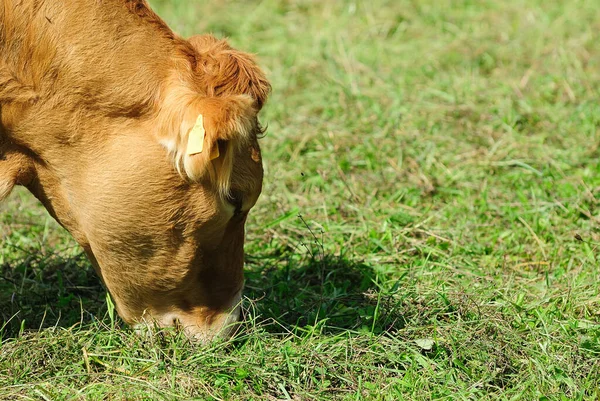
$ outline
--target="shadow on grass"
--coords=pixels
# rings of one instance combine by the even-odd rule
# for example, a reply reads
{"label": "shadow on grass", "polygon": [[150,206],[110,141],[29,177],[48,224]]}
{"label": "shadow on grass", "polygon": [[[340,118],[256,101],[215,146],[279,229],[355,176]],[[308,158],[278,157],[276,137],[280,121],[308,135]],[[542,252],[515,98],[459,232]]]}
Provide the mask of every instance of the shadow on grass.
{"label": "shadow on grass", "polygon": [[250,258],[246,271],[246,295],[253,300],[253,312],[259,321],[270,321],[276,324],[267,325],[267,331],[280,332],[284,329],[291,331],[324,324],[324,332],[334,333],[345,330],[356,330],[372,332],[376,334],[386,331],[395,331],[405,327],[405,320],[390,303],[391,297],[381,295],[380,289],[376,285],[377,275],[373,268],[364,263],[351,261],[342,256],[326,255],[310,256],[303,260],[293,257],[287,257],[275,254],[266,257]]}
{"label": "shadow on grass", "polygon": [[26,259],[0,265],[0,326],[3,338],[13,337],[23,330],[27,331],[50,327],[70,327],[79,323],[91,322],[96,314],[101,317],[106,313],[105,292],[98,277],[83,253],[67,258],[55,255],[39,255],[33,250]]}
{"label": "shadow on grass", "polygon": [[[249,257],[246,266],[246,284],[245,295],[254,301],[252,314],[260,321],[264,322],[264,328],[270,332],[282,332],[309,328],[317,324],[324,325],[323,330],[330,333],[349,329],[378,333],[401,329],[405,324],[404,319],[389,302],[390,297],[380,297],[373,268],[363,263],[351,261],[342,256],[324,255],[302,258],[292,253],[276,249],[272,255]],[[0,266],[0,325],[2,338],[17,336],[21,330],[27,331],[56,326],[65,328],[90,322],[106,315],[105,291],[84,253],[69,258],[53,255],[36,255],[33,251],[28,258]]]}

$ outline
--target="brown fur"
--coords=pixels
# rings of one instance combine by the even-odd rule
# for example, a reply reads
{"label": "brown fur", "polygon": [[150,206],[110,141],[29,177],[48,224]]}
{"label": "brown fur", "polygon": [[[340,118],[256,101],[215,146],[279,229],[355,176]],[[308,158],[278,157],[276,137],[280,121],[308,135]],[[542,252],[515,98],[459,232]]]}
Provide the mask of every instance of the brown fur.
{"label": "brown fur", "polygon": [[[210,337],[228,321],[242,287],[243,243],[245,215],[256,201],[261,190],[262,166],[257,139],[260,129],[257,118],[270,90],[269,84],[251,56],[231,48],[227,43],[206,34],[185,40],[174,34],[143,0],[4,0],[0,6],[0,200],[8,195],[15,184],[26,185],[60,223],[71,232],[84,249],[115,300],[119,313],[129,324],[151,319],[162,325],[180,325],[195,336]],[[186,154],[187,136],[199,113],[204,116],[206,133],[205,152],[190,156]],[[212,161],[209,157],[213,146],[219,146],[220,156]]]}

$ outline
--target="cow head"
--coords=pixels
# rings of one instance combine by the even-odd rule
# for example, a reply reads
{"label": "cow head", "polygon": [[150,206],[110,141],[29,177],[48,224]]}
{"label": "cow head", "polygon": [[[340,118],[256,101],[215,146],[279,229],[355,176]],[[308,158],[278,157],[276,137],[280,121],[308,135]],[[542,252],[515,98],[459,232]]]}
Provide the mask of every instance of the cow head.
{"label": "cow head", "polygon": [[[243,286],[244,226],[248,212],[255,204],[261,191],[263,172],[258,138],[262,132],[257,117],[271,87],[251,57],[210,36],[190,38],[178,62],[186,67],[169,68],[148,110],[129,116],[117,113],[113,116],[78,110],[63,104],[3,105],[0,128],[0,196],[6,196],[15,183],[27,186],[49,211],[81,244],[114,299],[118,313],[128,323],[180,327],[193,337],[204,339],[228,334],[230,324],[237,319]],[[36,108],[37,117],[26,120],[20,110]]]}

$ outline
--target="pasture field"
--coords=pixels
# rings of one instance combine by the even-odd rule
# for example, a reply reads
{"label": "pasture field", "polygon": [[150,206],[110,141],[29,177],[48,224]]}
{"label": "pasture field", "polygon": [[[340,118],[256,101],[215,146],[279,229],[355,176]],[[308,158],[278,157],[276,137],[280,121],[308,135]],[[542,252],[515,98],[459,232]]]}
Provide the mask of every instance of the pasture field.
{"label": "pasture field", "polygon": [[209,32],[228,37],[235,47],[256,53],[275,90],[261,117],[268,130],[261,142],[266,170],[263,194],[247,222],[245,320],[233,340],[203,346],[190,344],[182,335],[168,331],[140,339],[117,318],[81,249],[24,190],[15,191],[0,207],[0,312],[1,316],[0,399],[93,400],[440,400],[600,400],[600,2],[596,0],[374,0],[368,1],[266,0],[232,1],[153,0],[152,5],[180,35]]}

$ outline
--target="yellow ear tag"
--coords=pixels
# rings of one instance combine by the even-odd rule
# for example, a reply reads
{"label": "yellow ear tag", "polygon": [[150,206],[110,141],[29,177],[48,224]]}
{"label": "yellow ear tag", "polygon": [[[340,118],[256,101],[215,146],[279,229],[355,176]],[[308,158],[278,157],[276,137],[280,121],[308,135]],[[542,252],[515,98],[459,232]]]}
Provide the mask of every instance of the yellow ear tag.
{"label": "yellow ear tag", "polygon": [[217,141],[213,146],[211,150],[210,156],[210,160],[213,160],[219,157],[220,156],[219,145]]}
{"label": "yellow ear tag", "polygon": [[202,152],[203,151],[205,135],[205,130],[203,124],[203,116],[200,114],[198,117],[194,126],[190,131],[188,137],[187,151],[187,155],[191,156]]}

